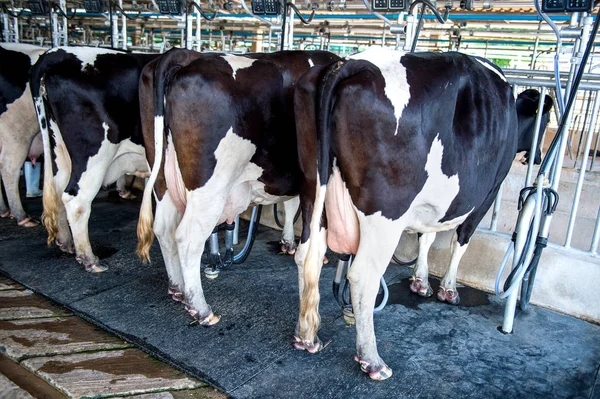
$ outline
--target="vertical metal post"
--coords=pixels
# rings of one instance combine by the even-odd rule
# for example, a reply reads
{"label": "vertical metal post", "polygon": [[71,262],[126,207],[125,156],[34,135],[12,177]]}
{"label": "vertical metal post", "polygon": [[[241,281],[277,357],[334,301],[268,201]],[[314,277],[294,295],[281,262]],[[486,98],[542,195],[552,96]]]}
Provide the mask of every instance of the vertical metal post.
{"label": "vertical metal post", "polygon": [[408,51],[410,51],[412,43],[414,39],[414,26],[416,19],[414,15],[412,14],[408,14],[406,18],[405,41],[404,45],[403,50]]}
{"label": "vertical metal post", "polygon": [[[122,44],[121,48],[124,50],[127,50],[127,34],[126,17],[123,11],[121,11],[121,30]],[[123,0],[119,0],[119,5],[123,10]]]}
{"label": "vertical metal post", "polygon": [[113,0],[109,0],[109,16],[110,20],[111,36],[111,48],[115,49],[118,48],[118,27],[114,17],[115,17],[113,10],[112,1]]}
{"label": "vertical metal post", "polygon": [[270,26],[268,37],[268,51],[266,51],[270,53],[272,50],[272,31]]}
{"label": "vertical metal post", "polygon": [[61,8],[65,14],[61,17],[62,21],[60,28],[61,34],[60,33],[61,39],[61,45],[66,46],[68,45],[68,21],[66,17],[67,9],[66,4],[66,0],[60,0],[59,3],[60,8]]}
{"label": "vertical metal post", "polygon": [[493,211],[491,220],[490,229],[492,231],[496,231],[497,229],[498,220],[502,199],[504,183],[502,183],[500,187],[495,200],[494,203]]}
{"label": "vertical metal post", "polygon": [[535,69],[535,63],[537,58],[539,42],[539,37],[541,28],[542,20],[540,20],[538,24],[538,28],[537,28],[533,51],[532,56],[530,67],[531,71]]}
{"label": "vertical metal post", "polygon": [[[294,20],[295,14],[292,9],[288,9],[288,14],[286,17],[286,24],[285,28],[286,32],[285,31],[284,45],[282,50],[290,50],[293,48],[294,26]],[[295,0],[290,0],[290,2],[295,4]],[[284,0],[285,2],[289,0]]]}
{"label": "vertical metal post", "polygon": [[52,39],[52,43],[53,47],[57,47],[60,46],[60,35],[58,27],[58,15],[54,12],[52,10],[50,11],[51,19]]}
{"label": "vertical metal post", "polygon": [[[401,35],[399,31],[396,35],[396,40],[395,49],[398,50],[401,48]],[[398,19],[397,21],[398,25],[401,25],[406,14],[405,12],[400,12],[398,15]]]}
{"label": "vertical metal post", "polygon": [[594,102],[590,123],[590,127],[587,134],[584,149],[584,155],[582,158],[582,162],[578,178],[568,226],[564,247],[570,248],[573,232],[578,210],[581,193],[585,176],[588,158],[587,154],[589,154],[593,134],[593,130],[600,107],[600,101],[596,95]]}
{"label": "vertical metal post", "polygon": [[597,252],[600,235],[600,205],[599,207],[596,220],[595,227],[591,244],[590,251],[592,254],[597,255]]}
{"label": "vertical metal post", "polygon": [[538,149],[538,143],[539,133],[545,100],[545,98],[547,91],[547,87],[542,87],[538,104],[538,110],[535,121],[534,126],[534,133],[533,138],[530,149],[530,153],[527,171],[526,176],[525,187],[530,187],[533,177],[533,171],[535,156]]}
{"label": "vertical metal post", "polygon": [[[580,62],[579,53],[581,49],[585,49],[587,44],[587,37],[584,36],[582,30],[582,35],[577,38],[573,46],[573,53],[571,59],[571,65],[568,79],[564,95],[564,103],[566,104],[568,101],[568,97],[570,93],[575,74]],[[582,26],[581,20],[578,24],[579,13],[571,13],[571,19],[569,23],[569,27]],[[589,29],[588,32],[589,35]]]}
{"label": "vertical metal post", "polygon": [[[14,42],[18,43],[20,40],[19,28],[18,19],[17,17],[13,17],[14,35]],[[14,7],[13,5],[13,9],[14,11]]]}
{"label": "vertical metal post", "polygon": [[[202,20],[201,16],[199,12],[196,12],[196,19],[195,17],[196,22],[195,43],[195,50],[199,52],[202,48],[201,47],[201,20]],[[199,4],[198,0],[193,0],[198,4]]]}
{"label": "vertical metal post", "polygon": [[236,245],[239,243],[239,215],[236,215],[234,223],[235,223],[235,227],[233,231],[233,244]]}
{"label": "vertical metal post", "polygon": [[[185,24],[186,33],[185,34],[185,43],[183,43],[184,47],[189,50],[193,49],[192,48],[192,16],[186,11],[184,18],[186,19]],[[195,10],[197,15],[198,14],[197,10]]]}
{"label": "vertical metal post", "polygon": [[[599,147],[600,139],[600,132],[598,132],[595,143],[593,152],[594,156],[592,156],[592,159],[590,163],[590,171],[592,170],[594,165],[597,152]],[[600,95],[600,93],[597,92],[596,96]]]}
{"label": "vertical metal post", "polygon": [[8,27],[9,26],[9,22],[8,15],[4,14],[2,14],[3,30],[3,38],[6,42],[10,42],[11,41],[10,36],[10,31]]}

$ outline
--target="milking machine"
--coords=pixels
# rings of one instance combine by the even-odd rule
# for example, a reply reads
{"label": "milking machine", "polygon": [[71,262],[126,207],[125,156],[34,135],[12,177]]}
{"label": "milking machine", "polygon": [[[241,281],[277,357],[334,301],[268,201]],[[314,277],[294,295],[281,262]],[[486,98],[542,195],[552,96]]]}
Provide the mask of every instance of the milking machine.
{"label": "milking machine", "polygon": [[[218,277],[221,271],[228,268],[233,264],[240,264],[245,262],[251,250],[256,237],[258,233],[258,227],[262,212],[262,205],[258,205],[253,207],[250,219],[246,241],[239,253],[234,254],[234,245],[237,244],[237,233],[236,229],[239,224],[239,216],[232,224],[224,223],[213,230],[207,244],[208,248],[208,262],[204,270],[205,276],[210,279],[214,279]],[[221,256],[219,244],[219,228],[225,228],[225,257]]]}
{"label": "milking machine", "polygon": [[[555,57],[556,90],[560,116],[558,130],[540,167],[536,178],[532,185],[521,190],[519,201],[519,213],[515,230],[509,247],[500,266],[496,281],[496,293],[502,298],[507,298],[503,323],[499,330],[504,333],[512,333],[516,310],[517,300],[520,295],[520,309],[526,310],[529,303],[537,269],[542,252],[547,245],[551,221],[559,199],[557,192],[569,131],[571,127],[572,115],[571,111],[576,99],[577,92],[600,22],[600,9],[593,23],[593,17],[587,15],[594,7],[593,0],[542,0],[542,6],[535,0],[536,8],[540,16],[551,26],[557,37],[557,54],[558,56],[563,38],[576,36],[571,63],[571,69],[568,80],[565,85],[566,91],[564,99],[561,93],[561,85],[558,61]],[[573,12],[570,27],[559,31],[546,14],[552,12]],[[502,294],[500,288],[502,274],[512,254],[512,269],[504,284]],[[598,111],[597,104],[591,118],[595,121]],[[532,151],[536,149],[537,139],[533,138]]]}
{"label": "milking machine", "polygon": [[[276,202],[273,206],[274,221],[279,228],[283,229],[284,225],[280,222],[278,214],[278,206]],[[301,209],[299,208],[296,213],[294,217],[293,222],[295,224],[299,218],[299,217],[301,213]]]}

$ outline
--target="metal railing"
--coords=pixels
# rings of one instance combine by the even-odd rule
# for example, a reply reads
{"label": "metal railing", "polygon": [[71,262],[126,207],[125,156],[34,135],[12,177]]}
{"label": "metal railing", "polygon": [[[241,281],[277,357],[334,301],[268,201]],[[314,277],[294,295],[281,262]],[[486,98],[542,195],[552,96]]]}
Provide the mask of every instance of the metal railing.
{"label": "metal railing", "polygon": [[[591,254],[597,257],[600,234],[600,195],[588,195],[587,216],[583,218],[580,213],[582,193],[586,187],[591,191],[600,190],[600,171],[593,171],[600,138],[598,130],[598,114],[600,110],[600,74],[584,74],[577,95],[577,99],[573,110],[571,130],[569,134],[570,142],[563,156],[562,170],[567,171],[573,181],[559,185],[559,195],[563,194],[561,207],[559,212],[568,217],[561,222],[555,220],[556,227],[551,232],[549,245],[558,248]],[[540,93],[538,109],[543,109],[545,96],[549,94],[555,101],[555,118],[552,118],[543,135],[555,133],[556,122],[559,118],[556,103],[555,83],[553,73],[549,71],[521,70],[508,69],[504,71],[508,81],[512,85],[515,96],[520,92],[529,88],[537,89]],[[531,186],[538,168],[533,162],[537,148],[542,112],[537,113],[526,175],[521,188]],[[493,207],[489,228],[481,227],[483,231],[490,231],[509,237],[513,230],[499,228],[499,221],[502,216],[502,198],[506,181],[498,194]],[[581,227],[582,219],[586,219],[587,226],[583,226],[589,234],[585,237],[578,237],[577,244],[572,241],[577,227]],[[590,205],[598,208],[593,225],[593,233],[591,233],[591,222],[594,218],[590,213]],[[545,137],[540,142],[543,155]],[[586,237],[592,238],[584,242]],[[572,162],[567,162],[567,157]],[[503,220],[505,222],[516,222]]]}

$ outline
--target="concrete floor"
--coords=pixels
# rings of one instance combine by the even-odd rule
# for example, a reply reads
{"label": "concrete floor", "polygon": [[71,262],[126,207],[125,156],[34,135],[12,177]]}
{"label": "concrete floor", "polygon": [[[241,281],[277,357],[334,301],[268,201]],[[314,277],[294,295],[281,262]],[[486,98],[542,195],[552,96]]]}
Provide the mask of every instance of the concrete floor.
{"label": "concrete floor", "polygon": [[[461,289],[462,305],[457,307],[414,296],[407,289],[408,268],[391,264],[386,275],[391,294],[389,305],[374,317],[380,355],[394,371],[393,378],[381,383],[370,381],[352,359],[354,352],[354,328],[346,326],[331,293],[334,262],[323,270],[321,282],[322,340],[331,342],[326,349],[315,355],[293,350],[290,344],[298,306],[296,272],[293,258],[276,254],[278,232],[262,227],[254,249],[247,262],[226,271],[216,280],[203,282],[207,300],[223,318],[219,324],[211,328],[189,326],[191,320],[181,305],[172,301],[167,294],[167,281],[157,244],[152,249],[153,265],[142,265],[134,255],[137,204],[127,203],[103,193],[94,204],[90,226],[91,245],[110,269],[105,274],[89,275],[70,257],[45,245],[45,233],[42,228],[24,230],[7,220],[0,220],[0,270],[18,282],[64,305],[67,309],[182,370],[238,398],[270,397],[275,398],[383,398],[396,397],[419,398],[455,397],[600,398],[598,372],[600,364],[600,327],[562,314],[535,307],[517,317],[514,335],[503,335],[496,330],[502,319],[502,303],[490,295],[466,288]],[[40,216],[40,200],[28,200],[26,205],[34,216]]]}

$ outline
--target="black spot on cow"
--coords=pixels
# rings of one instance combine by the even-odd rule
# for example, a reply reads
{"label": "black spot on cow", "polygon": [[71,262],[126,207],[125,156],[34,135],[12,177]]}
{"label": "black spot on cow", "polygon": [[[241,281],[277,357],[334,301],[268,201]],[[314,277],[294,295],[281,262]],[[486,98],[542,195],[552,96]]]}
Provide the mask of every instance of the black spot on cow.
{"label": "black spot on cow", "polygon": [[18,52],[8,50],[4,48],[0,47],[0,73],[0,86],[3,90],[0,90],[0,114],[6,112],[8,105],[20,98],[23,94],[29,79],[29,72],[31,65],[30,59],[28,55]]}

